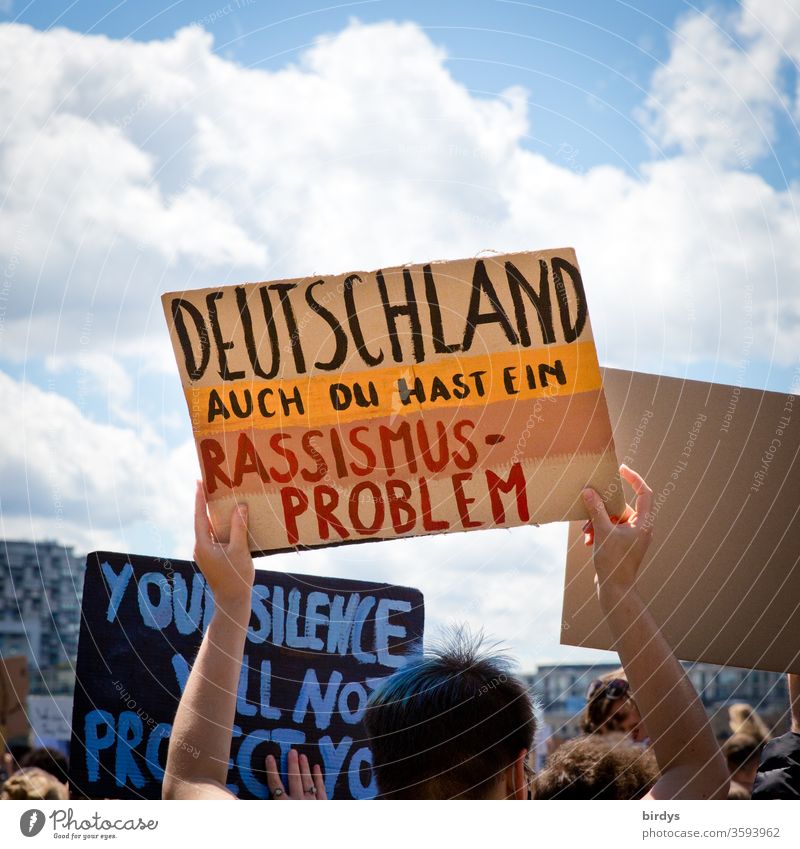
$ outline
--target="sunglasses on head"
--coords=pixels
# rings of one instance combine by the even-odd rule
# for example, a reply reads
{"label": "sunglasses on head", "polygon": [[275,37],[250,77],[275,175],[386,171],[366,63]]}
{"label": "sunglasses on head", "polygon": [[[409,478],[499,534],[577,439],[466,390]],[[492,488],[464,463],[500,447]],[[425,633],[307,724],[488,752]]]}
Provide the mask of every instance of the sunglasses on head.
{"label": "sunglasses on head", "polygon": [[596,679],[589,687],[587,694],[587,699],[591,699],[597,697],[601,692],[604,697],[612,701],[620,699],[628,695],[629,691],[629,685],[627,681],[623,679],[614,679],[607,681]]}

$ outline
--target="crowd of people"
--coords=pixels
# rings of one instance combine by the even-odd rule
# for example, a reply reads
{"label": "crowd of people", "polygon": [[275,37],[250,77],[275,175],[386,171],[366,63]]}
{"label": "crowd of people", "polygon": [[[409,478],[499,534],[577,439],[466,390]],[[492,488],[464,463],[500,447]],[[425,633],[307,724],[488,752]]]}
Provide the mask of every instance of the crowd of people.
{"label": "crowd of people", "polygon": [[[378,685],[370,699],[364,720],[379,799],[623,799],[638,800],[800,798],[800,676],[788,675],[792,729],[776,739],[751,707],[741,704],[730,708],[730,735],[720,745],[697,693],[638,592],[637,576],[653,535],[652,492],[639,474],[623,465],[620,472],[636,493],[635,505],[612,522],[598,493],[588,488],[581,493],[588,513],[587,544],[592,544],[597,595],[623,666],[592,683],[588,691],[581,736],[558,746],[537,775],[531,767],[536,724],[534,705],[528,689],[512,675],[509,661],[463,629],[456,630],[442,645],[412,660]],[[216,540],[211,529],[203,487],[198,484],[195,517],[195,558],[214,594],[216,608],[183,692],[175,718],[163,783],[164,799],[232,798],[226,782],[236,707],[236,696],[250,612],[250,599],[255,573],[248,543],[246,504],[234,507],[229,540]],[[7,764],[1,798],[67,799],[66,767],[48,750],[40,750],[19,762]],[[274,757],[267,757],[266,773],[271,799],[324,800],[326,792],[322,767],[292,749],[289,753],[285,784]]]}

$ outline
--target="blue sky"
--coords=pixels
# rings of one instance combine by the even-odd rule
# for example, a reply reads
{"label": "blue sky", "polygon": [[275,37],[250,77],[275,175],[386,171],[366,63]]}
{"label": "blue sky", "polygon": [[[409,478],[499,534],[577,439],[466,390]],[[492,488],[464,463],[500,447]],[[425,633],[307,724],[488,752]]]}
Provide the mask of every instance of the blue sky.
{"label": "blue sky", "polygon": [[[322,7],[304,2],[2,2],[0,10],[0,267],[0,381],[14,413],[8,427],[20,440],[0,447],[0,529],[5,537],[56,537],[83,550],[104,547],[189,557],[191,485],[198,472],[186,413],[158,296],[170,290],[501,251],[574,245],[581,262],[601,361],[618,367],[786,391],[797,384],[800,323],[798,228],[800,4],[794,0],[713,3],[575,2],[359,2]],[[565,528],[527,529],[380,545],[380,562],[370,546],[282,560],[278,566],[418,584],[442,621],[464,618],[495,632],[524,617],[518,598],[546,598],[537,625],[521,624],[511,640],[524,661],[589,655],[557,647]],[[505,586],[503,594],[484,593],[486,582]]]}
{"label": "blue sky", "polygon": [[[578,0],[544,4],[514,0],[440,0],[434,3],[381,0],[348,3],[268,2],[257,0],[158,3],[154,2],[20,2],[16,0],[6,17],[45,30],[53,27],[142,41],[165,38],[184,26],[197,22],[215,37],[215,52],[249,68],[277,69],[290,63],[320,35],[341,31],[353,17],[366,23],[388,20],[414,21],[437,43],[447,48],[449,72],[477,96],[496,95],[512,84],[528,88],[532,131],[525,141],[530,148],[557,160],[563,144],[570,144],[584,169],[607,162],[636,174],[641,164],[652,159],[652,140],[636,120],[633,112],[643,102],[653,70],[668,59],[675,23],[683,16],[711,9],[721,28],[729,32],[724,15],[736,12],[740,4],[730,1],[706,4],[667,0],[658,3]],[[758,159],[756,170],[773,185],[784,186],[800,173],[800,153],[790,120],[784,115],[773,151]],[[789,88],[797,71],[788,62],[783,71]]]}

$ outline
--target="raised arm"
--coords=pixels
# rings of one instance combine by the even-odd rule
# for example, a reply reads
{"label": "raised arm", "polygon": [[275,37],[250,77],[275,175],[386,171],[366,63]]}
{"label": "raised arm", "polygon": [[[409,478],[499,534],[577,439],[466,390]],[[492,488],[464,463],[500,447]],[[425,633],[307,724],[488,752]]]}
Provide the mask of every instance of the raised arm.
{"label": "raised arm", "polygon": [[170,740],[163,789],[164,799],[232,798],[233,794],[225,787],[236,706],[236,696],[250,611],[254,569],[247,538],[247,508],[244,504],[233,508],[229,543],[215,542],[211,531],[202,484],[198,483],[195,514],[196,543],[194,557],[214,594],[215,611],[205,635],[179,704]]}
{"label": "raised arm", "polygon": [[594,535],[593,557],[599,602],[604,613],[655,755],[661,776],[646,798],[653,799],[705,799],[726,797],[729,778],[727,768],[698,695],[636,590],[636,577],[651,540],[653,517],[651,511],[652,493],[638,474],[622,465],[621,474],[633,487],[637,497],[635,510],[626,511],[625,521],[613,524],[600,497],[593,489],[584,490],[583,497],[591,519]]}

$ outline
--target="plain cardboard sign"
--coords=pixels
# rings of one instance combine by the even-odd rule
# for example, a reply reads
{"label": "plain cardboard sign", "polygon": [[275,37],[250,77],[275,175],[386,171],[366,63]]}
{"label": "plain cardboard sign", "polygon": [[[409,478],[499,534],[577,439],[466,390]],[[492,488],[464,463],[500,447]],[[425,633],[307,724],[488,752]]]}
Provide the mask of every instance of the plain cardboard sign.
{"label": "plain cardboard sign", "polygon": [[27,656],[22,655],[0,658],[0,745],[4,741],[23,740],[27,741],[29,733],[29,725],[25,709],[29,685]]}
{"label": "plain cardboard sign", "polygon": [[[641,593],[679,659],[758,669],[800,672],[800,443],[800,398],[792,395],[605,369],[604,382],[620,460],[640,472],[653,489],[656,518],[653,545],[638,580]],[[613,647],[595,596],[590,548],[584,546],[580,522],[570,523],[561,643],[603,649]]]}
{"label": "plain cardboard sign", "polygon": [[[362,723],[368,696],[379,680],[393,673],[422,650],[424,614],[422,594],[415,589],[375,583],[257,570],[252,596],[251,615],[237,695],[228,786],[240,799],[267,798],[265,755],[275,754],[285,778],[288,751],[293,746],[323,768],[328,796],[334,798],[371,798],[376,792],[371,773],[371,752]],[[87,556],[72,722],[70,781],[74,793],[92,798],[160,798],[167,751],[178,702],[213,611],[213,595],[193,562],[101,552]],[[203,740],[180,740],[176,743],[194,756]]]}
{"label": "plain cardboard sign", "polygon": [[233,501],[248,501],[253,549],[268,551],[562,520],[585,515],[579,493],[588,480],[608,497],[612,513],[621,506],[613,444],[581,275],[572,248],[326,276],[170,293],[162,298],[190,414],[214,527],[226,535]]}

